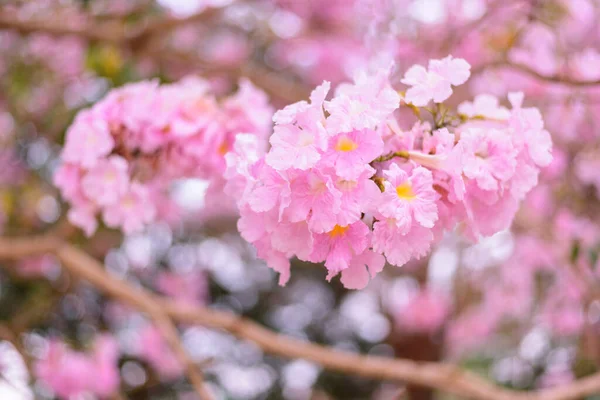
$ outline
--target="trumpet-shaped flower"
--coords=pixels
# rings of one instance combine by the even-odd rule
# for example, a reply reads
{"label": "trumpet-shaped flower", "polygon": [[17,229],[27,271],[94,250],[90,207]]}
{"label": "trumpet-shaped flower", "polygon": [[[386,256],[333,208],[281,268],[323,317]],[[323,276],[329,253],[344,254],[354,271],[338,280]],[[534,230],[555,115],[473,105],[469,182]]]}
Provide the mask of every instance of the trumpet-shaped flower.
{"label": "trumpet-shaped flower", "polygon": [[441,103],[450,97],[452,93],[452,85],[457,86],[463,84],[470,77],[470,66],[465,60],[452,58],[452,55],[440,60],[430,60],[428,70],[418,64],[408,69],[401,83],[411,86],[406,92],[404,99],[407,103],[411,103],[418,107],[426,106],[431,100],[437,103]]}
{"label": "trumpet-shaped flower", "polygon": [[410,175],[394,163],[384,173],[385,179],[384,186],[385,190],[382,195],[377,211],[383,218],[395,220],[399,230],[403,232],[409,231],[414,221],[426,228],[432,228],[438,217],[436,203],[437,195],[433,187],[433,177],[431,171],[421,167],[414,168]]}

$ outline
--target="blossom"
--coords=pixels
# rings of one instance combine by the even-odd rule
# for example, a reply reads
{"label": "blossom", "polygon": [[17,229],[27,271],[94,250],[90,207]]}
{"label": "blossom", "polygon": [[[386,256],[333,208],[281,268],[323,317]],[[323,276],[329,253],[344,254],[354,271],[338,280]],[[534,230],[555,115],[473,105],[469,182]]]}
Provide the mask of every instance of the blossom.
{"label": "blossom", "polygon": [[371,178],[375,173],[374,169],[367,167],[359,177],[353,180],[349,180],[339,177],[334,182],[336,189],[341,193],[340,202],[340,209],[336,216],[337,224],[343,226],[348,225],[361,219],[363,213],[373,213],[380,194],[380,190]]}
{"label": "blossom", "polygon": [[403,170],[396,164],[391,164],[390,168],[384,171],[385,180],[384,185],[385,189],[377,209],[378,213],[384,218],[389,219],[395,219],[397,226],[400,230],[405,232],[409,230],[415,220],[422,226],[428,228],[432,228],[438,217],[436,203],[437,195],[433,188],[433,179],[431,171],[421,167],[417,167],[409,174]]}
{"label": "blossom", "polygon": [[108,155],[113,150],[115,143],[110,131],[107,121],[90,111],[85,111],[80,114],[67,132],[65,146],[62,155],[63,160],[69,163],[80,165],[87,168],[92,167],[99,159]]}
{"label": "blossom", "polygon": [[367,168],[369,163],[382,153],[383,147],[383,142],[380,136],[376,132],[369,130],[362,130],[338,134],[330,139],[329,150],[323,157],[325,163],[334,166],[337,176],[349,180],[355,179],[363,173]]}
{"label": "blossom", "polygon": [[510,138],[505,132],[495,129],[471,128],[462,132],[459,144],[462,148],[462,153],[463,173],[469,178],[475,180],[480,188],[484,190],[496,190],[500,182],[506,181],[514,175],[516,166],[516,151]]}
{"label": "blossom", "polygon": [[296,168],[302,170],[306,170],[314,166],[320,160],[321,156],[320,148],[324,147],[321,144],[325,135],[324,127],[321,132],[302,129],[294,125],[276,125],[270,140],[273,150],[266,157],[266,161],[269,165],[278,170],[285,170],[291,168]]}
{"label": "blossom", "polygon": [[456,86],[463,84],[470,77],[470,66],[465,60],[449,56],[440,60],[431,60],[427,70],[423,66],[417,65],[413,66],[407,70],[401,82],[412,87],[406,91],[404,99],[407,102],[419,107],[425,106],[428,102],[432,100],[437,103],[441,103],[450,97],[452,93],[451,85]]}
{"label": "blossom", "polygon": [[389,82],[390,67],[386,68],[381,68],[370,74],[364,71],[358,72],[354,79],[354,83],[350,85],[339,85],[335,98],[325,103],[325,108],[330,114],[326,126],[329,133],[343,132],[349,132],[354,130],[375,129],[380,123],[388,118],[399,106],[400,96],[391,86]]}
{"label": "blossom", "polygon": [[404,234],[397,229],[398,221],[392,218],[374,222],[372,242],[373,251],[384,255],[389,263],[398,266],[402,266],[412,259],[419,259],[427,254],[434,239],[432,230],[423,227],[417,224],[412,225],[409,231]]}
{"label": "blossom", "polygon": [[[279,274],[279,284],[285,284],[291,277],[291,257],[314,263],[324,262],[328,281],[339,274],[343,286],[355,289],[364,287],[387,263],[399,266],[427,255],[435,242],[441,239],[446,231],[457,230],[473,241],[509,228],[522,199],[536,185],[540,166],[547,162],[550,147],[545,140],[543,124],[535,110],[522,108],[519,99],[513,98],[513,110],[499,107],[497,98],[481,96],[461,107],[469,120],[449,112],[459,122],[445,123],[445,113],[436,124],[445,126],[437,128],[428,123],[418,123],[405,132],[392,114],[398,106],[387,77],[389,70],[381,70],[373,75],[360,75],[353,84],[340,85],[331,101],[324,101],[330,85],[326,82],[313,91],[310,103],[303,101],[292,104],[274,114],[275,127],[270,149],[264,157],[257,154],[250,145],[247,156],[241,143],[234,143],[234,151],[227,156],[226,191],[235,196],[240,215],[238,227],[242,237],[254,245],[258,256]],[[431,97],[436,101],[445,100],[451,93],[451,86],[464,83],[469,75],[469,67],[464,60],[448,58],[430,61],[429,70],[414,66],[407,75],[423,73],[431,82],[417,82],[411,90],[424,93],[425,105]],[[543,151],[533,150],[536,142],[542,144]]]}
{"label": "blossom", "polygon": [[[99,225],[98,214],[107,226],[121,229],[126,233],[138,232],[156,219],[167,220],[172,216],[180,214],[176,200],[170,194],[174,182],[183,179],[201,179],[209,181],[206,204],[230,202],[219,189],[225,186],[224,174],[227,168],[226,154],[232,150],[234,154],[252,149],[257,157],[265,151],[272,113],[265,94],[246,80],[241,80],[238,92],[221,100],[212,95],[209,82],[194,76],[169,85],[160,85],[156,80],[133,83],[111,91],[91,108],[80,112],[68,130],[61,158],[63,164],[55,171],[54,182],[71,207],[67,215],[71,222],[85,230],[86,235],[91,236]],[[245,191],[256,182],[257,176],[252,176],[246,165],[246,178],[237,180]],[[234,149],[237,135],[243,135],[256,138],[250,146],[240,144]]]}
{"label": "blossom", "polygon": [[338,273],[348,268],[351,261],[354,255],[358,255],[365,251],[369,243],[369,229],[361,220],[353,224],[346,226],[335,225],[329,232],[314,235],[314,246],[313,251],[310,257],[311,261],[318,262],[325,260],[325,265],[329,272],[328,279],[330,279]]}
{"label": "blossom", "polygon": [[312,230],[318,233],[326,232],[332,229],[336,224],[336,214],[340,211],[341,203],[341,193],[335,186],[331,177],[323,172],[316,170],[295,179],[291,184],[291,190],[294,195],[292,196],[289,207],[286,211],[288,218],[293,222],[308,220],[309,226]]}
{"label": "blossom", "polygon": [[72,164],[64,164],[58,168],[53,177],[54,185],[59,188],[64,198],[69,201],[75,201],[82,197],[81,188],[81,179],[82,171],[79,166]]}
{"label": "blossom", "polygon": [[98,226],[98,222],[96,218],[97,209],[93,205],[89,204],[84,204],[80,205],[75,205],[68,211],[67,216],[68,220],[75,225],[83,229],[86,236],[91,237],[96,230]]}
{"label": "blossom", "polygon": [[111,227],[121,227],[125,233],[129,234],[134,233],[139,231],[154,218],[156,211],[155,207],[151,200],[149,192],[147,188],[134,182],[130,187],[128,192],[119,199],[116,203],[109,206],[104,210],[103,217],[107,225]]}
{"label": "blossom", "polygon": [[468,101],[461,103],[458,107],[458,112],[461,114],[471,118],[477,117],[500,120],[506,120],[510,117],[510,113],[508,109],[499,105],[498,97],[486,94],[482,94],[476,96],[473,102],[468,102]]}
{"label": "blossom", "polygon": [[116,156],[112,156],[106,159],[101,160],[93,167],[91,168],[83,178],[81,183],[83,192],[88,198],[93,199],[99,205],[107,205],[114,204],[127,191],[129,182],[128,173],[128,164],[122,157]]}
{"label": "blossom", "polygon": [[552,160],[552,141],[549,132],[544,129],[544,123],[540,111],[535,108],[522,108],[523,97],[523,93],[509,93],[509,100],[513,108],[508,122],[510,127],[515,133],[513,137],[517,146],[521,148],[526,148],[527,153],[535,165],[542,167],[549,165]]}
{"label": "blossom", "polygon": [[35,365],[35,373],[40,380],[62,398],[70,398],[87,393],[91,393],[101,397],[109,397],[117,390],[119,383],[119,374],[117,362],[119,354],[117,344],[111,336],[102,335],[97,338],[91,353],[76,352],[69,349],[61,342],[54,340],[50,341],[47,352]]}
{"label": "blossom", "polygon": [[382,255],[366,249],[364,252],[352,258],[347,268],[342,270],[340,280],[345,287],[349,289],[362,289],[367,286],[370,278],[374,278],[376,274],[382,271],[385,265],[385,257]]}
{"label": "blossom", "polygon": [[395,312],[396,321],[402,330],[411,333],[426,333],[431,334],[437,332],[443,325],[449,315],[450,307],[448,299],[442,295],[437,294],[430,289],[425,289],[420,291],[410,299],[405,306]]}
{"label": "blossom", "polygon": [[138,331],[138,339],[135,351],[139,357],[149,363],[152,368],[162,377],[168,380],[172,380],[178,378],[183,372],[183,366],[172,351],[158,329],[152,325],[147,325]]}

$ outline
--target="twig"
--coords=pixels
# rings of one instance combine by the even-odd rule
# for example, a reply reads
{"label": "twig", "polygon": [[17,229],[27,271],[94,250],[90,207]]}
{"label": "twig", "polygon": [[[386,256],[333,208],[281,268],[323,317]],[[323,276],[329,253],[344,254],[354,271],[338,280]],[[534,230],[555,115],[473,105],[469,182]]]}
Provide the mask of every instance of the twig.
{"label": "twig", "polygon": [[[230,313],[197,306],[186,305],[152,294],[141,288],[133,287],[126,282],[112,277],[104,271],[102,264],[79,249],[55,237],[38,236],[21,238],[0,238],[0,258],[15,259],[46,252],[54,253],[70,273],[90,283],[100,291],[124,302],[158,319],[164,325],[169,318],[184,323],[198,324],[227,331],[240,338],[252,341],[267,352],[289,358],[301,358],[317,363],[328,369],[364,377],[417,384],[445,391],[468,398],[486,400],[573,400],[600,392],[600,372],[561,387],[526,393],[499,387],[470,372],[449,364],[405,360],[355,354],[283,336],[267,329],[253,322]],[[174,327],[169,323],[166,330],[172,341],[179,343]]]}
{"label": "twig", "polygon": [[528,75],[539,80],[557,84],[579,87],[593,86],[600,85],[600,80],[576,80],[556,75],[544,75],[536,71],[525,65],[511,62],[506,60],[500,60],[483,64],[477,67],[472,70],[472,75],[476,75],[490,69],[499,68],[508,68]]}
{"label": "twig", "polygon": [[0,9],[0,29],[9,29],[14,30],[22,34],[43,33],[56,36],[73,35],[94,42],[102,42],[119,46],[131,47],[135,49],[140,47],[155,34],[163,34],[186,24],[207,20],[214,17],[220,10],[219,8],[208,8],[184,18],[165,18],[150,22],[144,21],[132,27],[128,27],[121,21],[109,21],[100,23],[88,20],[74,24],[63,21],[33,18],[25,20],[20,18],[16,13]]}

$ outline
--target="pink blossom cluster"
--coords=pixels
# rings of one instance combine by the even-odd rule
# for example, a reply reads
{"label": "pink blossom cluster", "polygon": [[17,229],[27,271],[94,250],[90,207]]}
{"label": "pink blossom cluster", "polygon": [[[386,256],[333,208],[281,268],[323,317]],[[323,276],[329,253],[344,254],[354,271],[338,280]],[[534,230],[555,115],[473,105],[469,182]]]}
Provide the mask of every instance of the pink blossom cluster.
{"label": "pink blossom cluster", "polygon": [[173,380],[178,378],[182,375],[184,368],[170,348],[160,331],[154,325],[147,325],[138,331],[137,345],[135,351],[138,357],[146,362],[165,380]]}
{"label": "pink blossom cluster", "polygon": [[91,394],[103,398],[107,398],[115,393],[119,386],[118,355],[119,354],[117,344],[111,336],[99,336],[96,341],[93,350],[88,354],[71,350],[62,342],[55,340],[50,342],[45,356],[38,361],[35,366],[35,375],[61,399],[70,399]]}
{"label": "pink blossom cluster", "polygon": [[535,186],[540,168],[551,162],[551,141],[538,109],[522,107],[522,94],[510,94],[511,109],[504,108],[494,97],[478,98],[461,106],[462,113],[432,109],[433,121],[419,121],[410,129],[403,130],[393,114],[403,104],[414,103],[410,105],[420,117],[426,113],[416,106],[444,100],[451,94],[451,86],[464,82],[469,77],[469,65],[463,60],[448,58],[430,61],[429,70],[410,68],[403,82],[411,85],[404,99],[389,84],[389,70],[379,70],[375,75],[359,74],[354,83],[339,86],[333,98],[325,101],[330,85],[326,81],[313,91],[308,102],[302,101],[286,107],[274,114],[274,132],[270,139],[271,148],[265,156],[260,156],[252,137],[239,136],[232,152],[227,155],[228,192],[236,198],[241,216],[238,227],[243,237],[256,247],[258,255],[280,274],[280,284],[285,284],[290,276],[290,258],[294,256],[302,260],[316,263],[325,261],[328,280],[341,273],[341,281],[347,288],[361,288],[388,263],[398,266],[427,255],[433,243],[446,231],[458,228],[473,239],[493,234],[509,227],[523,197]]}
{"label": "pink blossom cluster", "polygon": [[422,289],[412,296],[405,306],[395,312],[395,322],[403,333],[418,333],[433,334],[439,331],[443,326],[450,314],[451,308],[450,302],[446,295],[440,294],[430,289]]}
{"label": "pink blossom cluster", "polygon": [[169,196],[169,188],[176,179],[191,178],[205,179],[217,186],[225,167],[224,155],[228,152],[237,134],[241,132],[260,137],[265,144],[272,112],[265,94],[246,80],[241,80],[239,92],[220,100],[210,93],[209,82],[191,77],[170,85],[160,85],[155,81],[134,83],[114,90],[91,108],[80,112],[68,130],[62,156],[63,163],[55,173],[54,180],[71,207],[67,217],[72,223],[82,228],[88,236],[94,233],[98,225],[97,215],[101,215],[103,221],[108,227],[119,228],[128,233],[139,231],[150,222],[173,213],[174,203]]}

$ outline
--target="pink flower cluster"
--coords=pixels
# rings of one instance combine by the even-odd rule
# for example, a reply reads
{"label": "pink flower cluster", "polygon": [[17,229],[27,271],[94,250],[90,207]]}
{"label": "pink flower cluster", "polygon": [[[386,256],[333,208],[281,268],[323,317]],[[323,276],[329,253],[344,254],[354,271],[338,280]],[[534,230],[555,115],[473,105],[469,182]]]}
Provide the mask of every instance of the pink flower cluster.
{"label": "pink flower cluster", "polygon": [[433,334],[439,331],[443,326],[450,314],[451,309],[451,305],[448,298],[444,295],[439,294],[432,290],[428,289],[419,290],[414,296],[413,295],[407,304],[395,313],[395,321],[403,333],[416,333]]}
{"label": "pink flower cluster", "polygon": [[[340,86],[332,100],[326,101],[330,83],[325,82],[312,92],[310,102],[301,101],[276,112],[270,151],[262,158],[256,150],[255,140],[248,136],[239,136],[232,152],[227,155],[229,181],[226,190],[237,199],[241,216],[238,227],[243,237],[255,246],[259,255],[280,275],[280,284],[285,284],[290,276],[290,258],[294,256],[309,262],[325,262],[329,280],[341,272],[341,281],[347,288],[361,288],[384,267],[385,261],[398,266],[427,255],[433,243],[445,231],[460,228],[473,239],[495,233],[509,226],[524,195],[536,184],[539,168],[551,162],[551,140],[537,109],[522,107],[522,95],[510,95],[511,111],[486,98],[462,106],[470,115],[447,112],[435,114],[432,123],[419,121],[411,129],[403,130],[393,113],[402,105],[400,95],[390,86],[387,69],[372,75],[358,75],[354,84]],[[430,61],[430,72],[445,82],[428,85],[409,77],[403,81],[419,86],[419,98],[439,101],[448,97],[447,89],[466,80],[469,75],[469,67],[465,61],[449,58]],[[408,74],[414,74],[414,66]]]}
{"label": "pink flower cluster", "polygon": [[208,82],[195,78],[187,78],[177,83],[159,86],[155,81],[134,83],[114,90],[91,108],[79,113],[67,133],[62,156],[63,163],[54,176],[55,183],[71,206],[68,217],[71,222],[85,230],[87,235],[93,234],[98,226],[97,215],[101,214],[103,222],[109,227],[120,228],[126,233],[136,232],[152,221],[173,210],[174,204],[169,196],[168,189],[174,180],[186,178],[205,179],[216,185],[225,170],[225,156],[239,132],[260,136],[266,144],[272,112],[265,94],[243,79],[237,93],[219,101],[211,94]]}
{"label": "pink flower cluster", "polygon": [[167,381],[177,379],[183,372],[184,368],[170,348],[160,331],[154,325],[147,325],[138,331],[138,336],[137,345],[135,351],[138,357],[148,363],[161,377]]}
{"label": "pink flower cluster", "polygon": [[100,336],[96,341],[93,351],[89,354],[74,351],[67,348],[61,341],[50,341],[46,355],[35,364],[35,372],[38,378],[54,392],[56,396],[62,399],[71,399],[79,396],[92,394],[102,398],[107,398],[116,392],[119,386],[118,355],[118,348],[116,342],[110,336]]}

